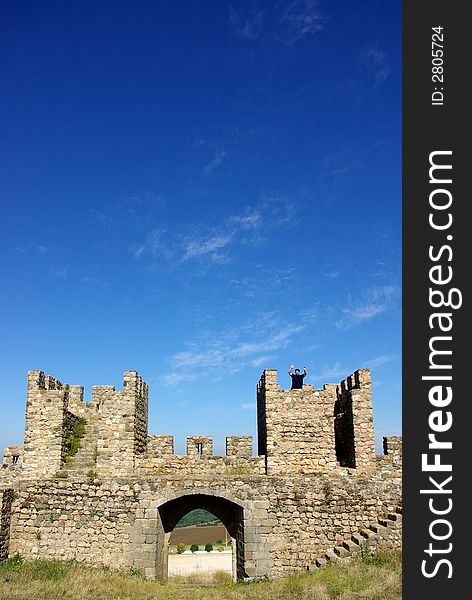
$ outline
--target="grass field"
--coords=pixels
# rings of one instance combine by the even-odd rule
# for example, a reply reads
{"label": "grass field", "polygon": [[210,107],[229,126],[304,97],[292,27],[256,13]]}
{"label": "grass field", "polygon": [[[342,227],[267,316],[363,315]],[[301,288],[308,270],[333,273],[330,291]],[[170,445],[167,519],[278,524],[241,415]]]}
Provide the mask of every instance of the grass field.
{"label": "grass field", "polygon": [[[315,573],[301,573],[279,580],[245,584],[222,583],[209,587],[197,587],[192,581],[167,583],[144,580],[140,575],[84,566],[77,562],[26,561],[11,559],[0,566],[0,600],[7,600],[303,600],[399,600],[401,596],[401,554],[398,550],[379,553],[375,556],[356,560],[349,563],[331,565]],[[213,577],[218,581],[218,573]],[[223,576],[220,581],[227,581]]]}

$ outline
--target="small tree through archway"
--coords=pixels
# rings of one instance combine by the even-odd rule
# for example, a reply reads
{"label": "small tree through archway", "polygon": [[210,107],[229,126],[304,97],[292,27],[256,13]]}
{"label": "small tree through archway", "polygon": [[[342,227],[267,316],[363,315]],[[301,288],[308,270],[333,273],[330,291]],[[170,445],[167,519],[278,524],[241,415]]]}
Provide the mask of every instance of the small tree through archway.
{"label": "small tree through archway", "polygon": [[[158,576],[165,578],[175,576],[190,576],[200,572],[209,574],[225,570],[235,580],[245,578],[244,565],[244,541],[243,508],[234,502],[222,497],[204,494],[187,494],[169,501],[158,507],[159,518],[162,534],[158,539],[157,550],[158,554],[157,558]],[[201,526],[205,522],[209,527]],[[194,545],[193,552],[189,548]],[[182,552],[182,544],[186,549]],[[198,544],[198,552],[194,549]]]}

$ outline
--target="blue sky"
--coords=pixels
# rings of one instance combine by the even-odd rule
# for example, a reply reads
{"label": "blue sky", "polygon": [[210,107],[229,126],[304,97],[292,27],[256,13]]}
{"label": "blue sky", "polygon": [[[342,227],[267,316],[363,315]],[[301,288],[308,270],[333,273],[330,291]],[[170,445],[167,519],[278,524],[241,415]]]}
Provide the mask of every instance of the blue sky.
{"label": "blue sky", "polygon": [[68,383],[85,385],[88,400],[94,384],[111,384],[121,388],[123,370],[136,369],[150,385],[150,433],[174,434],[178,452],[183,452],[186,434],[213,434],[216,452],[223,453],[224,435],[256,434],[255,387],[263,368],[278,368],[280,385],[289,387],[289,363],[308,368],[310,384],[337,382],[357,368],[372,367],[377,448],[382,436],[401,432],[401,7],[399,2],[282,0],[273,2],[17,2],[2,6],[0,45],[3,92],[0,99],[2,229],[1,362],[4,374],[0,394],[0,446],[22,443],[27,369],[40,369]]}

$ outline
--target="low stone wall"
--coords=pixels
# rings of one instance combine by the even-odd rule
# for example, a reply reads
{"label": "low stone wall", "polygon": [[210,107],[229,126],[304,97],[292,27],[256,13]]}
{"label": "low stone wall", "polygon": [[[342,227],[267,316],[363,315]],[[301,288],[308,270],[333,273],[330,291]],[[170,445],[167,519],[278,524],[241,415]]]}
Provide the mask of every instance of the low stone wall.
{"label": "low stone wall", "polygon": [[[134,566],[141,569],[149,577],[162,576],[166,567],[165,558],[159,558],[165,550],[169,529],[164,508],[168,502],[173,502],[172,515],[181,500],[186,503],[182,510],[188,510],[195,498],[195,507],[201,506],[201,498],[217,516],[220,509],[229,530],[236,530],[240,576],[278,576],[307,567],[325,550],[349,537],[401,503],[401,481],[399,477],[373,475],[362,477],[351,475],[346,471],[344,475],[294,478],[258,476],[232,477],[215,476],[201,477],[189,475],[127,480],[54,480],[18,482],[12,506],[10,555],[18,552],[26,558],[76,559],[117,568]],[[239,520],[239,526],[228,511],[228,506],[234,506]]]}

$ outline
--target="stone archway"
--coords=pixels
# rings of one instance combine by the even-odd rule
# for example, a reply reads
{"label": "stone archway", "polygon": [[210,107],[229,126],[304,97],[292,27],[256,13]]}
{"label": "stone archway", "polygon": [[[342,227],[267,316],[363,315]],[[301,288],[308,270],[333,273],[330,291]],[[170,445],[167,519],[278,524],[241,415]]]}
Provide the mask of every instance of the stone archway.
{"label": "stone archway", "polygon": [[174,498],[163,503],[157,507],[156,566],[156,576],[163,579],[167,578],[168,566],[168,541],[171,533],[181,518],[194,509],[201,508],[206,510],[216,516],[226,528],[233,541],[233,576],[235,580],[243,579],[246,575],[244,565],[244,508],[235,502],[224,497],[202,493],[188,493]]}

